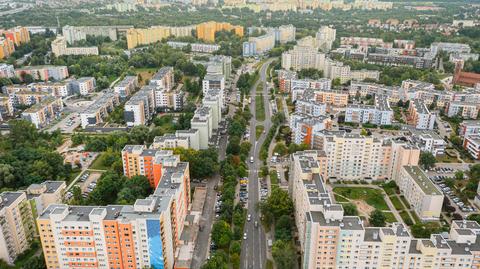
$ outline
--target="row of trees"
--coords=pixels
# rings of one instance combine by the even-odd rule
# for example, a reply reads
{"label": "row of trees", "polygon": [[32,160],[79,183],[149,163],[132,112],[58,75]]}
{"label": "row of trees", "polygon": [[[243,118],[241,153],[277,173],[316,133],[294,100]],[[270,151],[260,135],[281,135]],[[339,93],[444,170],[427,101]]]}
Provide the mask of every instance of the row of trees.
{"label": "row of trees", "polygon": [[226,159],[221,163],[221,173],[223,180],[220,214],[219,221],[213,224],[211,235],[212,241],[218,249],[211,258],[201,269],[228,268],[230,263],[235,269],[240,267],[240,258],[242,233],[244,225],[246,212],[240,204],[235,205],[235,196],[238,179],[248,175],[247,168],[245,161],[247,159],[251,146],[250,142],[245,142],[241,143],[241,138],[246,130],[248,121],[252,116],[247,107],[243,111],[239,108],[234,116],[229,122],[228,132],[230,136],[226,151],[228,155]]}

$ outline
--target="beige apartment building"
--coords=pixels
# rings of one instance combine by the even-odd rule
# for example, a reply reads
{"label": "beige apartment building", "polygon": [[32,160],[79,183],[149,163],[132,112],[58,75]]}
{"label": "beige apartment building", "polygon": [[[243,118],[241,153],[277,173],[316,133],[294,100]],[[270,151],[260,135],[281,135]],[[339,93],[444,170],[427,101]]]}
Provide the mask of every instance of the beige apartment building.
{"label": "beige apartment building", "polygon": [[403,166],[398,177],[395,180],[401,192],[420,218],[421,219],[426,221],[439,219],[441,212],[444,198],[443,194],[437,187],[425,174],[418,166]]}
{"label": "beige apartment building", "polygon": [[35,228],[34,221],[30,205],[24,192],[4,192],[0,194],[0,258],[9,264],[13,264],[18,255],[22,253],[28,249],[35,234]]}
{"label": "beige apartment building", "polygon": [[323,177],[331,181],[346,180],[379,180],[394,179],[398,176],[398,172],[402,166],[409,165],[417,165],[419,160],[420,150],[412,145],[400,141],[363,136],[359,134],[349,133],[342,131],[321,131],[314,137],[313,148],[324,151],[326,167],[319,172]]}
{"label": "beige apartment building", "polygon": [[290,188],[295,210],[295,218],[301,249],[301,269],[350,269],[354,268],[361,269],[443,269],[452,268],[456,269],[479,268],[480,264],[480,225],[473,221],[453,221],[448,235],[434,234],[424,239],[417,239],[412,236],[405,225],[401,223],[394,223],[389,227],[370,227],[368,223],[356,216],[345,216],[342,205],[335,202],[329,189],[325,184],[325,179],[318,173],[322,170],[323,154],[319,151],[302,151],[292,155],[290,171]]}

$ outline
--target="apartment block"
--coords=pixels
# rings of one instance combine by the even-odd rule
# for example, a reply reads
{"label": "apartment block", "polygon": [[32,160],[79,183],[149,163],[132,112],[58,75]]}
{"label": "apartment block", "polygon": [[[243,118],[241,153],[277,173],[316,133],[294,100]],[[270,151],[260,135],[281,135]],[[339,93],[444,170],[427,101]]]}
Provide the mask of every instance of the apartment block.
{"label": "apartment block", "polygon": [[15,46],[13,41],[12,40],[1,37],[0,38],[0,59],[5,59],[9,57],[15,50]]}
{"label": "apartment block", "polygon": [[209,91],[212,90],[219,90],[221,95],[222,105],[223,108],[224,101],[225,81],[225,79],[223,75],[219,74],[207,74],[202,81],[202,91],[204,95]]}
{"label": "apartment block", "polygon": [[338,78],[342,84],[347,82],[352,79],[351,78],[351,72],[350,67],[351,66],[345,65],[341,62],[335,61],[328,59],[325,61],[325,65],[324,76],[333,80]]}
{"label": "apartment block", "polygon": [[71,82],[73,93],[76,93],[82,95],[87,95],[95,91],[96,85],[96,81],[94,77],[83,77],[72,81]]}
{"label": "apartment block", "polygon": [[387,97],[387,100],[392,103],[399,103],[397,102],[406,98],[402,90],[398,87],[387,86],[380,84],[363,82],[359,81],[352,80],[350,86],[349,90],[349,94],[352,98],[358,95],[361,97],[381,95]]}
{"label": "apartment block", "polygon": [[438,134],[432,130],[411,130],[411,135],[410,139],[416,146],[420,148],[421,151],[429,152],[436,156],[445,154],[445,150],[448,143]]}
{"label": "apartment block", "polygon": [[28,74],[32,76],[34,80],[40,80],[47,81],[51,78],[55,80],[62,80],[68,78],[69,75],[67,66],[25,66],[27,67],[19,68],[15,69],[15,73],[17,78],[22,79],[24,74]]}
{"label": "apartment block", "polygon": [[436,118],[436,114],[429,111],[428,107],[420,100],[416,99],[411,101],[410,102],[408,111],[410,124],[414,126],[416,129],[420,129],[425,130],[423,129],[433,130]]}
{"label": "apartment block", "polygon": [[472,157],[473,158],[477,160],[480,160],[480,134],[472,134],[464,137],[463,145],[464,149],[468,151],[468,152]]}
{"label": "apartment block", "polygon": [[202,106],[195,111],[194,116],[191,121],[191,129],[197,129],[199,133],[199,149],[208,149],[209,145],[209,141],[213,134],[213,127],[212,110],[210,107]]}
{"label": "apartment block", "polygon": [[327,113],[327,105],[324,103],[318,103],[313,100],[309,99],[304,95],[303,98],[297,100],[295,104],[295,112],[298,113],[304,114],[317,117],[320,116],[325,116]]}
{"label": "apartment block", "polygon": [[82,129],[84,129],[89,126],[94,126],[103,123],[106,118],[107,118],[108,114],[112,112],[119,103],[119,99],[118,94],[112,91],[108,91],[93,103],[83,110],[80,114],[81,123]]}
{"label": "apartment block", "polygon": [[189,137],[180,137],[174,134],[166,134],[164,135],[155,137],[153,142],[151,146],[152,149],[169,149],[182,148],[186,149],[190,148],[190,144]]}
{"label": "apartment block", "polygon": [[348,102],[348,93],[342,92],[344,91],[334,90],[316,90],[315,93],[315,101],[321,103],[325,103],[334,106],[343,107],[347,106]]}
{"label": "apartment block", "polygon": [[336,37],[336,29],[332,28],[328,26],[321,26],[317,32],[315,38],[315,46],[319,48],[321,50],[325,52],[331,51],[333,43],[335,41]]}
{"label": "apartment block", "polygon": [[269,31],[264,35],[256,37],[250,37],[249,40],[243,43],[243,56],[246,57],[261,55],[265,54],[273,48],[274,48],[275,44],[275,32],[273,31]]}
{"label": "apartment block", "polygon": [[135,28],[131,28],[127,30],[126,35],[127,41],[127,45],[128,49],[132,49],[138,46],[151,44],[162,41],[162,39],[165,39],[171,36],[181,37],[184,36],[192,36],[192,31],[195,30],[195,26],[183,26],[179,27],[163,26],[151,26],[153,27],[143,29]]}
{"label": "apartment block", "polygon": [[324,70],[325,66],[325,54],[318,51],[318,49],[314,47],[300,46],[296,45],[293,49],[282,53],[282,68],[287,70],[291,70],[298,71],[303,69],[307,69],[311,68],[320,70]]}
{"label": "apartment block", "polygon": [[60,116],[60,113],[63,109],[63,103],[61,99],[57,98],[50,97],[45,99],[22,112],[22,118],[32,123],[38,129],[42,128],[48,125],[52,121],[56,119]]}
{"label": "apartment block", "polygon": [[249,35],[251,35],[255,33],[256,32],[274,32],[275,36],[275,41],[281,44],[286,44],[284,43],[295,41],[296,34],[296,30],[295,26],[291,25],[281,25],[283,26],[275,27],[276,28],[270,27],[249,27],[247,30]]}
{"label": "apartment block", "polygon": [[62,202],[67,186],[65,181],[45,181],[39,184],[32,184],[27,188],[26,192],[27,198],[30,202],[33,208],[35,208],[35,212],[39,214],[43,212],[50,204],[58,204]]}
{"label": "apartment block", "polygon": [[72,95],[74,91],[72,81],[64,81],[62,82],[51,82],[33,83],[28,85],[27,87],[36,92],[43,92],[48,94],[54,97],[66,97]]}
{"label": "apartment block", "polygon": [[124,99],[131,95],[135,90],[138,86],[138,77],[136,76],[126,76],[125,78],[116,85],[114,87],[114,92],[118,94],[120,98]]}
{"label": "apartment block", "polygon": [[0,64],[0,78],[10,78],[15,76],[15,70],[13,65],[4,64]]}
{"label": "apartment block", "polygon": [[460,125],[458,131],[460,136],[463,137],[473,134],[479,134],[480,132],[480,121],[478,120],[464,120]]}
{"label": "apartment block", "polygon": [[394,45],[391,43],[386,43],[380,38],[357,37],[356,37],[341,37],[340,42],[341,45],[346,45],[357,46],[361,48],[376,47],[391,47]]}
{"label": "apartment block", "polygon": [[278,73],[279,87],[282,92],[290,92],[294,89],[305,90],[303,89],[326,90],[331,90],[331,80],[326,78],[316,79],[317,80],[309,79],[298,79],[296,72],[289,71],[285,70],[279,70]]}
{"label": "apartment block", "polygon": [[384,96],[379,95],[375,97],[375,105],[350,104],[348,105],[345,112],[345,122],[364,123],[369,123],[379,125],[391,125],[393,117],[393,111],[390,107],[388,99]]}
{"label": "apartment block", "polygon": [[182,243],[181,239],[190,202],[189,167],[188,163],[180,162],[178,156],[174,156],[171,152],[164,152],[163,155],[156,155],[155,160],[161,162],[161,177],[153,195],[143,199],[138,199],[133,206],[129,205],[90,206],[51,205],[36,219],[46,263],[48,269],[68,269],[88,267],[101,268],[174,268],[178,250]]}
{"label": "apartment block", "polygon": [[153,85],[162,89],[166,89],[169,90],[173,89],[174,83],[174,71],[173,67],[162,67],[154,74],[150,80],[150,85]]}
{"label": "apartment block", "polygon": [[30,42],[30,36],[29,32],[26,27],[17,26],[17,27],[12,28],[5,31],[3,31],[3,36],[4,34],[5,38],[14,42],[15,46],[19,46]]}
{"label": "apartment block", "polygon": [[221,22],[209,21],[211,22],[205,22],[197,25],[196,28],[197,38],[203,40],[207,42],[214,42],[215,40],[215,33],[221,31],[232,31],[237,35],[241,37],[244,35],[244,28],[241,26],[233,25],[229,23]]}
{"label": "apartment block", "polygon": [[452,102],[449,102],[446,107],[445,109],[448,117],[458,116],[465,119],[477,119],[480,106],[478,103],[466,102],[461,102],[456,101]]}
{"label": "apartment block", "polygon": [[305,114],[297,113],[292,113],[290,116],[289,126],[292,132],[292,138],[295,144],[305,144],[310,146],[308,147],[312,147],[314,143],[314,137],[321,131],[331,129],[332,126],[332,122],[329,116],[313,116]]}
{"label": "apartment block", "polygon": [[43,92],[36,92],[25,90],[19,90],[21,91],[14,92],[8,95],[8,109],[11,113],[10,116],[13,116],[13,113],[17,110],[19,106],[31,106],[35,104],[39,103],[51,97],[47,93]]}
{"label": "apartment block", "polygon": [[182,49],[187,47],[190,46],[192,52],[211,53],[212,53],[220,49],[220,45],[213,44],[193,43],[184,42],[168,41],[167,43],[170,47],[178,49]]}
{"label": "apartment block", "polygon": [[67,25],[62,28],[62,32],[66,39],[69,44],[73,44],[77,41],[86,40],[87,36],[93,36],[97,37],[101,36],[104,37],[108,37],[112,41],[116,41],[118,38],[118,32],[124,32],[128,29],[134,27],[129,25],[121,26],[71,26]]}
{"label": "apartment block", "polygon": [[144,125],[148,123],[152,118],[156,108],[155,101],[155,87],[150,85],[144,86],[137,92],[125,103],[124,118],[127,126],[135,126]]}
{"label": "apartment block", "polygon": [[221,74],[223,75],[225,80],[229,79],[232,73],[232,58],[231,56],[219,55],[213,55],[215,56],[210,56],[206,68],[207,66],[207,74]]}
{"label": "apartment block", "polygon": [[57,37],[54,41],[53,40],[51,45],[52,47],[52,52],[55,56],[70,55],[99,55],[98,47],[67,47],[67,42],[65,38],[66,37],[58,36]]}
{"label": "apartment block", "polygon": [[430,220],[438,220],[441,214],[444,196],[442,192],[437,187],[418,166],[403,166],[398,177],[395,180],[401,192],[420,218],[425,221]]}
{"label": "apartment block", "polygon": [[458,43],[438,42],[433,42],[430,47],[430,51],[435,54],[435,55],[441,51],[443,51],[449,53],[469,53],[471,52],[471,48],[468,44]]}
{"label": "apartment block", "polygon": [[478,232],[480,228],[479,224],[473,221],[453,221],[449,235],[432,234],[428,239],[417,239],[412,236],[404,224],[396,223],[389,227],[369,227],[368,223],[356,216],[345,216],[342,205],[335,202],[329,188],[325,185],[325,179],[320,173],[324,168],[325,157],[322,151],[305,151],[293,154],[290,170],[290,191],[294,205],[295,218],[301,249],[301,268],[307,269],[314,268],[337,268],[341,269],[360,268],[410,268],[414,269],[433,268],[476,268],[479,264]]}
{"label": "apartment block", "polygon": [[0,95],[0,122],[3,122],[7,116],[9,116],[13,115],[13,109],[10,107],[8,97]]}
{"label": "apartment block", "polygon": [[32,211],[30,205],[24,192],[4,192],[0,194],[0,258],[12,266],[18,256],[29,248],[32,241],[35,235],[35,226]]}
{"label": "apartment block", "polygon": [[344,180],[378,180],[395,179],[402,165],[417,165],[419,160],[420,150],[408,143],[388,138],[381,139],[373,137],[368,137],[360,135],[356,133],[347,133],[343,131],[320,131],[314,138],[313,148],[323,150],[327,157],[327,168],[323,170],[322,175],[331,181]]}

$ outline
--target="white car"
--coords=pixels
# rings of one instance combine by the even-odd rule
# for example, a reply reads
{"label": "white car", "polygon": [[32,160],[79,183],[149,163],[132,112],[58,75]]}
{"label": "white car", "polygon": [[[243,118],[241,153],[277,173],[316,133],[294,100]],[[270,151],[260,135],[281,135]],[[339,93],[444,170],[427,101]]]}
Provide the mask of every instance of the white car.
{"label": "white car", "polygon": [[248,222],[252,221],[251,220],[251,214],[248,214],[247,219]]}
{"label": "white car", "polygon": [[247,233],[244,233],[243,238],[245,241],[247,238]]}

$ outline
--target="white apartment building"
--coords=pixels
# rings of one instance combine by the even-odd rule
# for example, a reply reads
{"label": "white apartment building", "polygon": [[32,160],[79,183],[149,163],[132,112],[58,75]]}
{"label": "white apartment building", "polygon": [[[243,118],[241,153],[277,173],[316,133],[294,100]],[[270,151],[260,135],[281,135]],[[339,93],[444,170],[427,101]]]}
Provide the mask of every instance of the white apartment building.
{"label": "white apartment building", "polygon": [[472,157],[473,158],[477,160],[480,160],[480,134],[472,134],[464,137],[463,145],[464,149],[468,151],[468,152]]}
{"label": "white apartment building", "polygon": [[300,71],[299,70],[312,68],[320,70],[324,70],[325,66],[325,54],[320,52],[315,47],[301,46],[296,45],[293,49],[282,53],[282,68],[288,70]]}
{"label": "white apartment building", "polygon": [[96,85],[96,81],[94,77],[82,77],[71,82],[73,92],[79,94],[83,96],[87,95],[95,91]]}
{"label": "white apartment building", "polygon": [[220,74],[206,74],[202,82],[202,90],[204,97],[211,90],[218,90],[220,96],[222,109],[225,105],[225,98],[224,94],[225,88],[225,79],[224,75]]}
{"label": "white apartment building", "polygon": [[479,110],[480,104],[466,101],[455,101],[453,102],[449,102],[446,107],[447,116],[449,117],[458,116],[465,119],[477,119]]}
{"label": "white apartment building", "polygon": [[460,124],[458,132],[460,136],[463,137],[473,134],[479,134],[480,132],[480,120],[465,120]]}
{"label": "white apartment building", "polygon": [[190,144],[189,139],[188,137],[178,137],[177,135],[173,134],[166,134],[164,135],[155,137],[153,142],[151,146],[152,149],[159,149],[157,150],[166,149],[184,148],[186,149],[190,148]]}
{"label": "white apartment building", "polygon": [[200,148],[200,133],[198,129],[191,129],[187,130],[177,130],[175,134],[177,137],[182,138],[188,138],[189,142],[189,148],[191,148],[195,150],[199,150]]}
{"label": "white apartment building", "polygon": [[297,99],[296,103],[295,104],[295,112],[298,113],[305,114],[307,115],[316,117],[321,116],[325,116],[327,113],[327,104],[323,103],[318,103],[313,100],[308,100],[304,98],[300,99]]}
{"label": "white apartment building", "polygon": [[67,47],[67,42],[65,38],[61,36],[58,36],[51,44],[52,48],[52,52],[55,56],[70,55],[99,55],[98,47]]}
{"label": "white apartment building", "polygon": [[443,138],[438,134],[432,130],[411,130],[411,140],[416,146],[420,148],[421,151],[429,152],[436,156],[445,154],[445,151],[447,144]]}
{"label": "white apartment building", "polygon": [[15,76],[15,70],[13,65],[4,64],[0,64],[0,78],[10,78]]}
{"label": "white apartment building", "polygon": [[39,103],[37,103],[22,112],[22,118],[30,122],[38,129],[46,127],[48,124],[59,117],[61,112],[63,109],[63,101],[59,98],[50,97],[43,100]]}
{"label": "white apartment building", "polygon": [[191,129],[197,129],[199,133],[199,149],[208,149],[209,145],[209,141],[213,134],[213,127],[212,110],[210,107],[202,106],[195,111],[194,116],[191,121]]}
{"label": "white apartment building", "polygon": [[175,48],[182,49],[190,45],[191,51],[193,52],[208,53],[212,53],[220,49],[220,45],[214,44],[193,43],[183,42],[168,41],[167,43],[170,47]]}
{"label": "white apartment building", "polygon": [[81,123],[82,129],[84,129],[89,126],[94,126],[103,123],[107,117],[109,113],[113,111],[115,107],[119,104],[119,99],[118,94],[112,91],[106,91],[102,96],[93,103],[83,110],[80,114]]}
{"label": "white apartment building", "polygon": [[332,59],[327,59],[325,62],[324,76],[328,78],[333,80],[338,78],[342,84],[347,82],[352,79],[351,78],[351,73],[350,66],[346,65],[345,65],[341,62],[330,60]]}
{"label": "white apartment building", "polygon": [[293,154],[290,169],[290,191],[294,205],[295,219],[301,247],[301,269],[320,268],[325,269],[329,268],[346,269],[358,268],[365,269],[379,268],[400,269],[406,268],[415,269],[430,268],[434,269],[453,268],[457,269],[476,268],[480,265],[480,246],[478,236],[480,229],[480,225],[473,221],[453,221],[448,236],[436,234],[427,239],[417,239],[412,236],[404,224],[393,223],[391,227],[371,227],[357,216],[345,216],[342,205],[335,202],[329,188],[325,186],[325,178],[319,173],[324,169],[325,155],[320,151],[306,151]]}
{"label": "white apartment building", "polygon": [[403,166],[398,177],[395,180],[401,192],[420,218],[425,221],[430,220],[438,220],[441,214],[444,196],[442,192],[438,188],[418,166]]}
{"label": "white apartment building", "polygon": [[346,109],[345,114],[345,122],[364,123],[369,123],[379,125],[391,125],[393,117],[393,111],[390,107],[389,103],[386,97],[381,95],[375,97],[375,105],[349,104]]}
{"label": "white apartment building", "polygon": [[332,122],[329,116],[313,116],[305,114],[299,113],[292,113],[290,116],[289,126],[292,132],[292,136],[294,143],[299,144],[308,144],[311,148],[314,142],[314,137],[317,136],[320,131],[327,130],[331,128]]}
{"label": "white apartment building", "polygon": [[39,214],[43,212],[50,204],[57,204],[62,202],[67,186],[65,181],[45,181],[39,184],[32,184],[27,188],[26,192],[27,198],[35,209],[36,213]]}
{"label": "white apartment building", "polygon": [[426,130],[424,129],[433,130],[436,118],[436,114],[429,111],[426,105],[420,99],[410,100],[409,110],[408,108],[409,116],[409,120],[411,124],[417,129]]}
{"label": "white apartment building", "polygon": [[336,37],[336,29],[332,28],[328,26],[324,26],[320,27],[316,34],[315,40],[316,46],[317,47],[323,51],[326,52],[330,51],[332,48],[333,42],[335,41]]}
{"label": "white apartment building", "polygon": [[120,98],[124,99],[131,95],[135,90],[138,85],[138,77],[136,76],[126,76],[125,78],[116,85],[114,87],[114,92],[118,94]]}
{"label": "white apartment building", "polygon": [[150,85],[153,85],[160,88],[161,89],[172,90],[174,86],[175,79],[174,78],[174,71],[173,67],[162,67],[154,74],[150,80]]}
{"label": "white apartment building", "polygon": [[33,241],[35,233],[35,228],[32,210],[28,201],[25,193],[20,191],[21,192],[4,192],[0,194],[0,258],[12,266],[16,258],[30,247],[30,243]]}
{"label": "white apartment building", "polygon": [[127,126],[135,126],[144,125],[148,123],[151,119],[155,111],[155,91],[153,86],[143,86],[140,90],[131,97],[125,104],[124,118]]}

